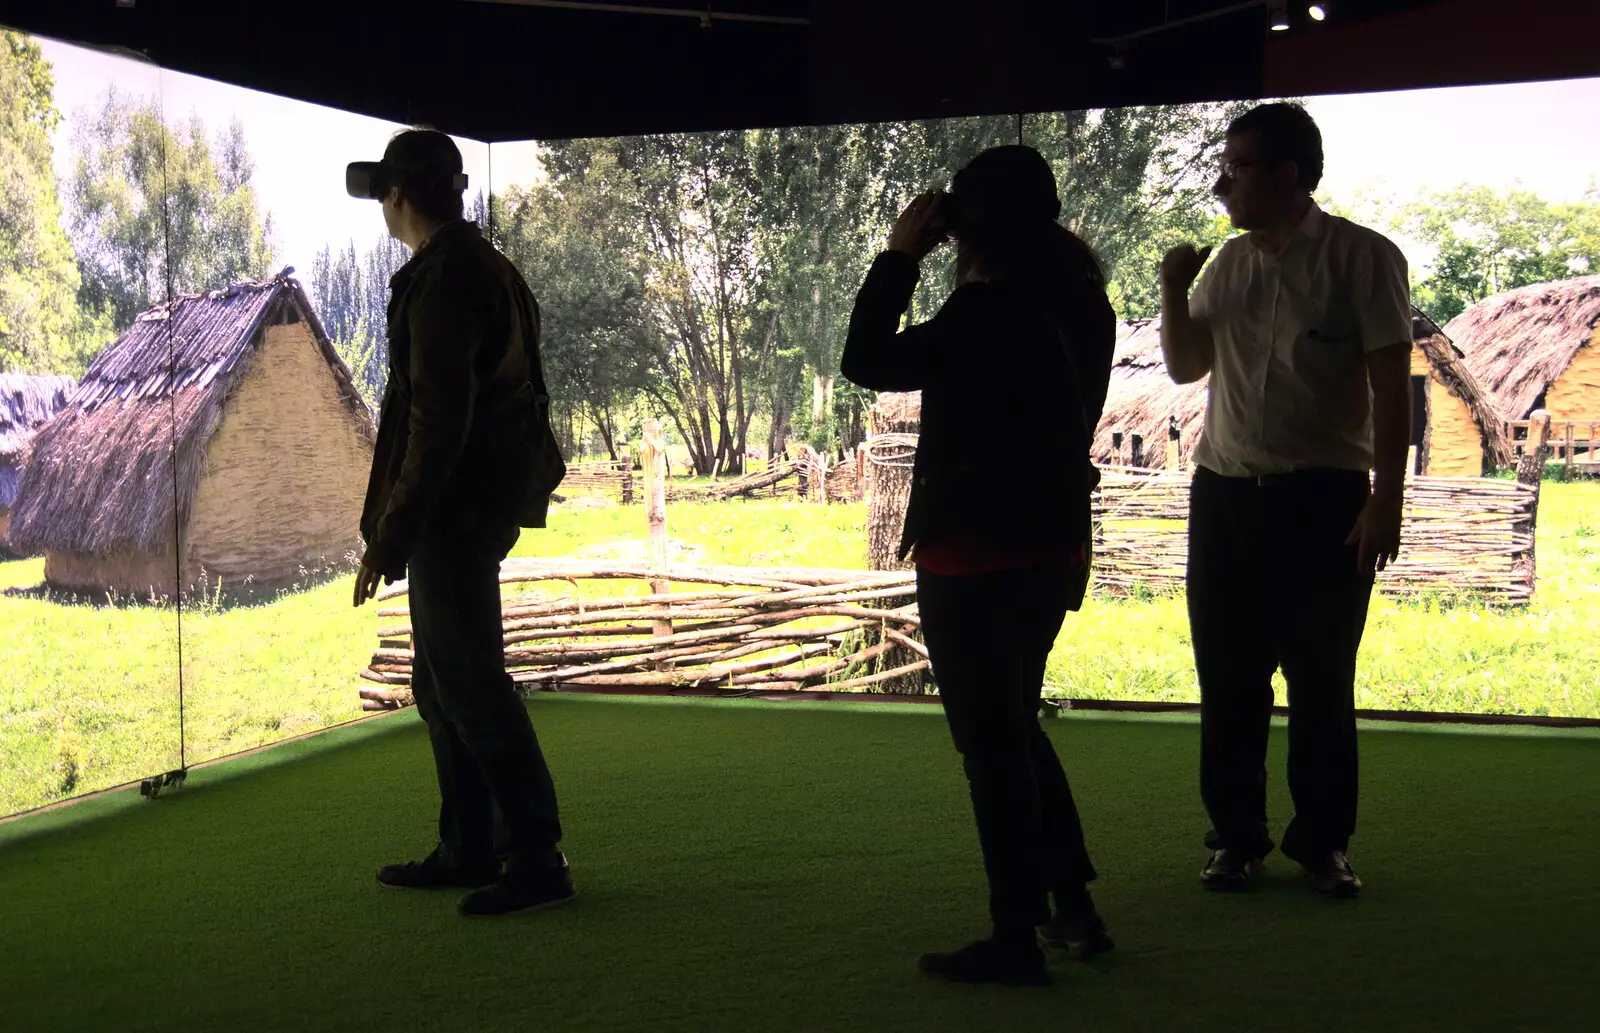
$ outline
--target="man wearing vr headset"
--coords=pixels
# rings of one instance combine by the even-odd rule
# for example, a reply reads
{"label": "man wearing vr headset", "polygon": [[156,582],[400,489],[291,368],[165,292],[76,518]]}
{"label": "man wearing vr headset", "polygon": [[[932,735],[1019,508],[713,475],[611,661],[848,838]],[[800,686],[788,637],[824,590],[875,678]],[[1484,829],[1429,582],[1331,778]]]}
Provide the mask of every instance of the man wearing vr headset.
{"label": "man wearing vr headset", "polygon": [[354,163],[347,169],[347,190],[353,197],[380,200],[387,230],[415,253],[392,278],[388,318],[390,367],[361,527],[367,546],[355,587],[355,606],[373,597],[379,582],[407,577],[414,653],[412,687],[419,713],[428,725],[441,795],[438,845],[426,859],[381,868],[378,882],[393,888],[475,888],[457,906],[468,917],[512,914],[562,903],[576,895],[570,871],[557,846],[562,834],[553,782],[527,712],[504,666],[498,569],[524,526],[544,527],[550,492],[565,471],[549,431],[538,346],[539,306],[514,266],[462,217],[466,178],[457,146],[443,133],[411,129],[392,139],[381,162]]}

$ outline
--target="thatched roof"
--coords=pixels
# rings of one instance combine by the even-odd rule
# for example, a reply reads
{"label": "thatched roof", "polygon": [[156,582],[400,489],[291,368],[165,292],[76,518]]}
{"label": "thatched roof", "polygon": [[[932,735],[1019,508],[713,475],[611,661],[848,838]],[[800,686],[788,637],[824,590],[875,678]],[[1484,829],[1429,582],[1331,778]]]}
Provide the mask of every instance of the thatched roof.
{"label": "thatched roof", "polygon": [[875,432],[881,433],[887,432],[887,428],[920,423],[921,391],[911,392],[884,392],[879,394],[871,410]]}
{"label": "thatched roof", "polygon": [[[1160,322],[1156,319],[1120,323],[1106,407],[1091,450],[1095,462],[1114,462],[1113,433],[1123,432],[1122,461],[1131,460],[1131,434],[1142,435],[1145,464],[1154,465],[1165,457],[1171,424],[1176,423],[1183,452],[1189,454],[1197,442],[1203,427],[1209,377],[1188,385],[1175,385],[1168,376],[1160,347]],[[1495,466],[1509,462],[1510,449],[1503,425],[1487,395],[1463,363],[1460,352],[1430,318],[1413,307],[1413,338],[1448,389],[1466,404],[1478,424],[1487,456]]]}
{"label": "thatched roof", "polygon": [[68,396],[77,385],[72,377],[51,375],[0,374],[0,510],[10,507],[14,499],[24,455],[37,430],[65,405]]}
{"label": "thatched roof", "polygon": [[[220,420],[224,404],[270,324],[305,320],[349,410],[370,437],[373,420],[303,291],[287,270],[271,281],[238,283],[220,290],[178,298],[149,309],[93,362],[67,406],[36,435],[12,512],[11,539],[15,548],[106,556],[119,552],[159,553],[167,550],[175,524],[187,525],[207,445]],[[176,486],[171,471],[176,456]]]}
{"label": "thatched roof", "polygon": [[69,376],[17,374],[0,374],[0,463],[14,461],[23,450],[37,430],[65,405],[67,397],[76,386],[76,381]]}
{"label": "thatched roof", "polygon": [[1413,307],[1412,333],[1414,342],[1428,360],[1435,374],[1450,392],[1467,406],[1479,431],[1484,456],[1489,466],[1500,469],[1511,464],[1512,448],[1504,420],[1492,397],[1482,386],[1465,361],[1461,349],[1430,317]]}
{"label": "thatched roof", "polygon": [[1131,456],[1131,434],[1142,436],[1146,464],[1156,456],[1163,455],[1171,421],[1176,419],[1184,451],[1191,451],[1203,425],[1208,379],[1185,385],[1174,384],[1168,375],[1160,347],[1160,323],[1156,318],[1119,323],[1106,405],[1091,448],[1091,457],[1098,463],[1114,463],[1113,433],[1123,432],[1122,458],[1125,463]]}
{"label": "thatched roof", "polygon": [[1477,303],[1447,323],[1443,330],[1465,354],[1465,363],[1492,398],[1499,412],[1508,420],[1525,419],[1542,393],[1564,372],[1580,348],[1594,333],[1600,317],[1600,274],[1562,281],[1531,285],[1497,294]]}

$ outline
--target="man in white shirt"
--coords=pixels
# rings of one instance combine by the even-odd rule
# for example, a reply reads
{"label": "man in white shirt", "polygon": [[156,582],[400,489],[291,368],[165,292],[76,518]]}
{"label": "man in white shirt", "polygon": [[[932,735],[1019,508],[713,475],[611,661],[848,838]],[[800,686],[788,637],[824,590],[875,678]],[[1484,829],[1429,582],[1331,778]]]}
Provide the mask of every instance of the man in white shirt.
{"label": "man in white shirt", "polygon": [[1231,123],[1214,189],[1241,234],[1227,241],[1189,294],[1209,252],[1183,244],[1164,256],[1161,342],[1169,373],[1177,384],[1211,376],[1204,429],[1194,454],[1187,581],[1189,617],[1202,703],[1201,793],[1212,823],[1202,884],[1213,889],[1242,889],[1274,845],[1267,828],[1265,767],[1274,671],[1282,667],[1290,697],[1288,780],[1295,809],[1280,849],[1309,872],[1325,896],[1354,897],[1361,886],[1346,857],[1356,818],[1357,768],[1354,687],[1356,659],[1374,576],[1398,552],[1410,416],[1409,378],[1410,312],[1406,262],[1397,248],[1382,235],[1321,211],[1311,197],[1324,169],[1320,131],[1299,105],[1268,103]]}

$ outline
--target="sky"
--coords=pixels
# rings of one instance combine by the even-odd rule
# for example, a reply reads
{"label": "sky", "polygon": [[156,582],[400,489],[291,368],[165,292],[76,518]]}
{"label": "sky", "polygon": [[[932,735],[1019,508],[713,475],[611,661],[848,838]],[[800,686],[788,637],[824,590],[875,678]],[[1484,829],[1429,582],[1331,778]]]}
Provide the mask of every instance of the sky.
{"label": "sky", "polygon": [[[1401,199],[1467,182],[1501,188],[1518,184],[1557,202],[1578,200],[1600,175],[1600,78],[1539,83],[1316,97],[1307,104],[1322,130],[1327,158],[1323,188],[1337,201],[1352,201],[1357,190],[1375,185]],[[398,125],[157,68],[131,60],[41,38],[44,55],[55,66],[55,102],[64,117],[54,139],[57,175],[70,176],[72,136],[79,112],[99,103],[113,83],[120,92],[159,98],[169,123],[197,113],[214,132],[236,117],[243,123],[255,168],[254,183],[271,217],[280,260],[309,278],[313,258],[324,245],[369,247],[384,228],[376,203],[348,198],[343,191],[343,165],[352,160],[376,160]],[[535,143],[486,144],[457,138],[469,178],[469,197],[492,180],[494,191],[534,183],[540,174]],[[1430,257],[1400,239],[1414,266]]]}

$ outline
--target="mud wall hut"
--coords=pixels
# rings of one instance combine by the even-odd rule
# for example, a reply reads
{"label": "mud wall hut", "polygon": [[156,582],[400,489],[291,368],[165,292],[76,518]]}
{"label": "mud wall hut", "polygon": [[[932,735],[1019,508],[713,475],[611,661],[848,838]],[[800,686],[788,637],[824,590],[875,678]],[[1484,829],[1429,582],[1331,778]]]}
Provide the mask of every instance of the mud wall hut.
{"label": "mud wall hut", "polygon": [[1536,409],[1546,409],[1557,424],[1600,420],[1600,346],[1596,346],[1597,324],[1600,320],[1600,274],[1532,285],[1496,294],[1475,304],[1444,325],[1444,332],[1464,354],[1465,365],[1483,385],[1497,409],[1506,420],[1525,420]]}
{"label": "mud wall hut", "polygon": [[358,545],[359,513],[373,446],[373,419],[300,286],[286,271],[277,278],[176,299],[140,314],[133,326],[96,359],[66,407],[36,436],[14,505],[12,532],[19,545],[46,553],[46,580],[73,590],[163,596],[204,583],[210,590],[286,585],[310,569],[343,566]]}
{"label": "mud wall hut", "polygon": [[[1091,451],[1096,463],[1170,468],[1191,456],[1203,428],[1208,379],[1181,386],[1170,382],[1160,348],[1158,319],[1127,322],[1120,325],[1106,407]],[[1413,409],[1412,444],[1417,453],[1413,473],[1444,477],[1477,477],[1509,462],[1510,449],[1498,410],[1466,365],[1460,349],[1420,310],[1413,309],[1412,389]]]}
{"label": "mud wall hut", "polygon": [[10,515],[24,463],[34,435],[64,404],[77,383],[73,378],[65,376],[17,374],[0,374],[0,552],[7,552]]}

